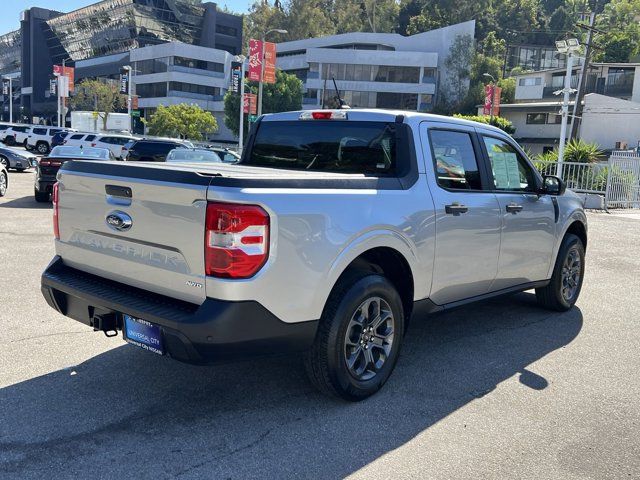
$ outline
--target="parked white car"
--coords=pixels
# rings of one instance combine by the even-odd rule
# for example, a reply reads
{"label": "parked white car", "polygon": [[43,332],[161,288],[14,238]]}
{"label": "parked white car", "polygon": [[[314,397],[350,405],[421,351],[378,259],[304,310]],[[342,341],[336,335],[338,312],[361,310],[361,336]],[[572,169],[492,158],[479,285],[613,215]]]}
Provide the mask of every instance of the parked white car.
{"label": "parked white car", "polygon": [[27,137],[27,144],[26,146],[27,150],[36,150],[39,154],[46,155],[51,149],[51,141],[54,134],[66,130],[66,129],[58,127],[51,127],[47,126],[37,127],[34,126],[31,130],[31,132]]}
{"label": "parked white car", "polygon": [[103,148],[108,148],[117,159],[123,159],[125,155],[123,153],[123,148],[128,142],[137,140],[138,138],[130,135],[116,134],[99,134],[93,141],[87,142],[84,146],[98,147]]}
{"label": "parked white car", "polygon": [[31,125],[15,125],[6,129],[2,134],[1,140],[8,146],[19,145],[26,146],[27,136],[31,133],[32,127]]}
{"label": "parked white car", "polygon": [[85,132],[74,132],[66,136],[61,145],[70,146],[91,146],[91,143],[95,140],[98,135],[97,133]]}

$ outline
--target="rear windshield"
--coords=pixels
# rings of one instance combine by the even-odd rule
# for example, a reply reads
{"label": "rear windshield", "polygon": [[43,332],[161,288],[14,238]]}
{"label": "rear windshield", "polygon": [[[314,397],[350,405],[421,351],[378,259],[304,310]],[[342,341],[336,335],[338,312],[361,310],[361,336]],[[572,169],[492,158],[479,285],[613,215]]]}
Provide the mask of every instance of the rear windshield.
{"label": "rear windshield", "polygon": [[251,151],[242,161],[246,165],[297,170],[367,174],[383,176],[395,175],[396,166],[396,127],[394,123],[327,120],[310,120],[308,121],[285,121],[263,122],[259,125]]}

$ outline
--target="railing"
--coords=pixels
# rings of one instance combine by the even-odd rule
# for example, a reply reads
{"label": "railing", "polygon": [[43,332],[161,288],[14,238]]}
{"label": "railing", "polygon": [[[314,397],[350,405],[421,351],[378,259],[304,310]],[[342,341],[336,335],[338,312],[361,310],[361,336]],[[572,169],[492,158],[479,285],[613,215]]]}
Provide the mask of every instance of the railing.
{"label": "railing", "polygon": [[[590,193],[604,195],[606,191],[608,174],[608,167],[606,163],[594,163],[562,162],[563,170],[562,177],[565,181],[568,188],[579,193]],[[541,174],[546,175],[556,175],[557,167],[557,162],[547,162],[535,161],[534,164]]]}

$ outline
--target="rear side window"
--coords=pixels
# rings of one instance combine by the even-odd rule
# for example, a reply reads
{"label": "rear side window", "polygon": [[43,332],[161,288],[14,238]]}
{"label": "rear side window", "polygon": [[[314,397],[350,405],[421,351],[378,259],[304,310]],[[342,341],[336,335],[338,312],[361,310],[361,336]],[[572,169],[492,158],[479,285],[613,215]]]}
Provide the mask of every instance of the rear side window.
{"label": "rear side window", "polygon": [[85,141],[92,141],[97,137],[94,135],[87,135],[85,139]]}
{"label": "rear side window", "polygon": [[482,190],[478,164],[470,134],[465,132],[444,130],[431,130],[429,134],[437,181],[438,185],[446,189],[465,190]]}
{"label": "rear side window", "polygon": [[82,134],[75,134],[77,135],[73,135],[69,138],[72,140],[78,140],[82,138],[83,138],[84,135]]}
{"label": "rear side window", "polygon": [[47,129],[45,128],[34,128],[33,131],[34,134],[41,135],[46,135],[47,133]]}
{"label": "rear side window", "polygon": [[60,130],[58,129],[50,129],[49,131],[49,135],[53,135],[60,132]]}
{"label": "rear side window", "polygon": [[97,141],[108,144],[112,144],[114,143],[112,137],[102,137],[97,139],[99,140]]}
{"label": "rear side window", "polygon": [[253,166],[299,170],[389,176],[396,174],[396,127],[395,123],[381,122],[315,120],[313,121],[290,121],[264,122],[260,124],[250,153],[244,160],[244,164]]}

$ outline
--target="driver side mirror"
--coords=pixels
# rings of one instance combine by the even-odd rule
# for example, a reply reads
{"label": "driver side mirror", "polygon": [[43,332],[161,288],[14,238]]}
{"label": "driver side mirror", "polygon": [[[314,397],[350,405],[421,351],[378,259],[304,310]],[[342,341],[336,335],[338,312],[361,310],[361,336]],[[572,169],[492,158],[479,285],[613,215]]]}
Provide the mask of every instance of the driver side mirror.
{"label": "driver side mirror", "polygon": [[545,175],[543,178],[543,185],[541,191],[542,194],[554,195],[556,196],[564,194],[566,189],[566,185],[563,180],[556,176],[549,175]]}

